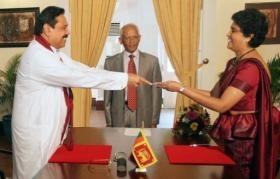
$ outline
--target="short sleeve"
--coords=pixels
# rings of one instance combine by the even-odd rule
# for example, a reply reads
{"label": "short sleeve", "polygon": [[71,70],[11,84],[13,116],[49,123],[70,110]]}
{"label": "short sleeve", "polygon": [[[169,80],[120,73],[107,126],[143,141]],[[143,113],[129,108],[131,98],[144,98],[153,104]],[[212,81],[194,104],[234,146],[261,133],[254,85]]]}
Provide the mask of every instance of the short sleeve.
{"label": "short sleeve", "polygon": [[241,90],[245,93],[246,93],[258,84],[259,80],[259,71],[257,67],[254,63],[250,62],[246,62],[238,67],[236,75],[230,85]]}

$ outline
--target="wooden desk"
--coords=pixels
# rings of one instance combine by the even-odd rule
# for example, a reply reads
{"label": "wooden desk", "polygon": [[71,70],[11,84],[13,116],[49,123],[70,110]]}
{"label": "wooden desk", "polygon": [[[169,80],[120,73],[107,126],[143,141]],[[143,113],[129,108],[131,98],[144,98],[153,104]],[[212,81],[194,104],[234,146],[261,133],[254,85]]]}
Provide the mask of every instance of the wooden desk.
{"label": "wooden desk", "polygon": [[[127,172],[124,177],[123,174],[119,175],[116,169],[116,162],[112,162],[109,170],[108,166],[100,165],[76,164],[49,164],[42,169],[37,178],[40,179],[50,179],[48,178],[57,179],[90,179],[94,178],[99,179],[106,179],[123,178],[142,179],[146,178],[153,179],[227,179],[241,179],[243,178],[236,166],[221,166],[199,165],[170,165],[164,150],[164,144],[172,144],[176,143],[170,129],[151,129],[152,136],[148,137],[149,142],[155,153],[159,161],[154,165],[147,168],[147,174],[136,174],[134,171],[135,165],[129,160],[127,160]],[[82,144],[108,144],[112,145],[112,154],[111,158],[113,159],[115,152],[126,152],[127,156],[131,154],[131,149],[133,145],[135,138],[134,136],[125,136],[124,134],[125,128],[74,128],[74,137],[75,143]]]}

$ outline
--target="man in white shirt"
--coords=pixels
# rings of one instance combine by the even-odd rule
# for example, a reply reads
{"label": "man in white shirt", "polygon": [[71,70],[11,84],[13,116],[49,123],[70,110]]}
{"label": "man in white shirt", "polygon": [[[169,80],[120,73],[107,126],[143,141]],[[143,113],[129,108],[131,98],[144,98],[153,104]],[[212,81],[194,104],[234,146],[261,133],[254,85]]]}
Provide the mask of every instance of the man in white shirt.
{"label": "man in white shirt", "polygon": [[121,90],[129,84],[137,86],[141,83],[148,83],[148,81],[136,75],[123,73],[105,71],[92,68],[73,60],[63,53],[58,50],[65,46],[66,39],[70,33],[68,29],[68,24],[64,14],[64,9],[54,6],[50,6],[43,10],[36,19],[35,28],[34,32],[36,36],[24,53],[21,60],[17,74],[12,120],[13,144],[13,179],[28,179],[35,178],[40,169],[46,164],[51,156],[63,141],[65,137],[63,133],[66,115],[72,107],[72,102],[69,102],[71,94],[68,87],[99,88],[109,90]]}

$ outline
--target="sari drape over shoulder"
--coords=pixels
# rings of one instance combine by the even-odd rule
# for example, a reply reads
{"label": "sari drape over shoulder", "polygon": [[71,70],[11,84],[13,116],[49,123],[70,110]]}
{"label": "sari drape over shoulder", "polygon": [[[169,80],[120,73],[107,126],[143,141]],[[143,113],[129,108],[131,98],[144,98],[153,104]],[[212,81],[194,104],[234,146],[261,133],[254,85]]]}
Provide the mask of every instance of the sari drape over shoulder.
{"label": "sari drape over shoulder", "polygon": [[[273,116],[273,107],[271,98],[270,81],[268,74],[259,60],[251,58],[240,60],[237,66],[232,65],[232,58],[229,62],[224,73],[211,92],[211,96],[220,97],[226,88],[232,84],[234,78],[237,74],[237,68],[246,63],[254,63],[258,69],[259,73],[259,84],[257,88],[256,99],[255,103],[256,103],[255,109],[256,113],[240,115],[232,115],[228,112],[221,114],[215,122],[211,134],[214,138],[229,140],[233,140],[236,138],[255,139],[255,143],[253,159],[253,166],[251,174],[251,178],[267,179],[271,179],[275,178],[277,157],[279,150],[279,116],[277,117]],[[239,89],[246,92],[247,87],[241,84]],[[248,110],[246,105],[244,105],[243,110],[244,111]]]}

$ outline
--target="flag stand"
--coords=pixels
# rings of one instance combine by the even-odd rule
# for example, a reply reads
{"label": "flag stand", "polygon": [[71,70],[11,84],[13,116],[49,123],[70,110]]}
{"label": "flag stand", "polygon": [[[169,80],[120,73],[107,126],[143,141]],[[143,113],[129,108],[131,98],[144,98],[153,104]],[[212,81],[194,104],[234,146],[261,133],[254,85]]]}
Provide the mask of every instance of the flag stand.
{"label": "flag stand", "polygon": [[148,167],[156,163],[157,161],[157,159],[148,141],[143,132],[144,126],[144,121],[142,121],[142,126],[136,139],[135,140],[132,150],[132,155],[134,159],[137,164],[136,169],[135,167],[134,172],[140,174],[138,175],[144,174],[145,176],[147,171],[147,167]]}
{"label": "flag stand", "polygon": [[145,168],[135,168],[135,172],[138,173],[146,173],[147,171],[147,169]]}

